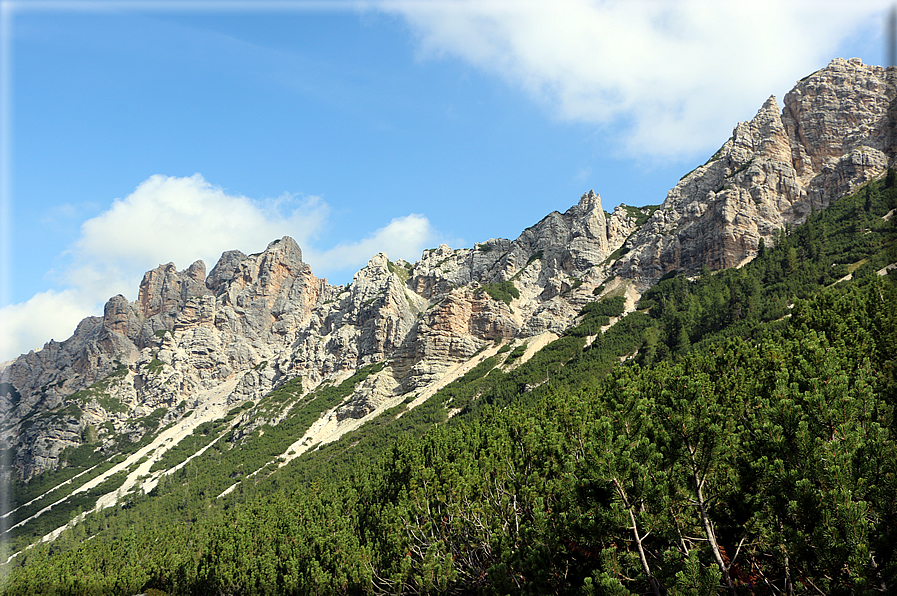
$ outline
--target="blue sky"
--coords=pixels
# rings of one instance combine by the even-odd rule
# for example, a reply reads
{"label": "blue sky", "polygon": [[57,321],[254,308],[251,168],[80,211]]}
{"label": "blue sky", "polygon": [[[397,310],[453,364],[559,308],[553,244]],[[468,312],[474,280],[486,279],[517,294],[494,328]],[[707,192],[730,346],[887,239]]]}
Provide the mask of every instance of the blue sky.
{"label": "blue sky", "polygon": [[2,3],[2,264],[0,361],[70,335],[81,317],[102,314],[102,303],[119,292],[134,301],[142,272],[171,260],[182,270],[201,257],[210,271],[223,249],[259,252],[275,237],[294,236],[318,276],[343,284],[378,251],[412,261],[440,242],[459,248],[494,237],[512,238],[553,210],[566,210],[591,188],[601,195],[604,206],[660,204],[677,179],[719,148],[738,121],[749,119],[771,93],[781,101],[795,82],[839,55],[881,65],[884,59],[882,32],[888,2],[770,2],[526,0],[330,2],[32,1]]}

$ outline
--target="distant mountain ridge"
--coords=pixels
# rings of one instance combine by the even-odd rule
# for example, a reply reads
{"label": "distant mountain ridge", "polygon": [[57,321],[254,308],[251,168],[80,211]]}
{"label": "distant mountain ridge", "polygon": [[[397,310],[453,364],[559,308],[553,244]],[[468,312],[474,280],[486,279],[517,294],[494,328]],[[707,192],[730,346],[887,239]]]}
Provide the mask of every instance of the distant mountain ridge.
{"label": "distant mountain ridge", "polygon": [[[68,451],[90,445],[112,455],[134,440],[152,440],[156,429],[146,423],[156,412],[158,428],[182,425],[185,432],[203,421],[215,420],[247,401],[255,402],[290,379],[301,378],[305,393],[328,382],[336,384],[369,364],[384,363],[296,442],[308,446],[333,439],[402,401],[413,403],[467,371],[505,345],[541,344],[565,332],[586,304],[612,292],[626,294],[630,311],[638,295],[668,272],[728,268],[755,257],[761,239],[773,244],[776,230],[802,222],[809,213],[885,173],[895,153],[894,87],[888,85],[886,69],[840,58],[798,83],[786,97],[783,111],[771,97],[751,121],[737,125],[732,136],[709,161],[684,177],[659,208],[619,206],[606,214],[596,193],[590,191],[563,214],[554,211],[514,240],[494,239],[457,250],[444,245],[427,250],[415,264],[375,255],[347,286],[333,286],[315,276],[291,237],[275,240],[259,255],[226,251],[208,274],[201,260],[180,272],[172,262],[145,273],[136,302],[117,296],[108,300],[102,317],[86,317],[70,338],[13,360],[2,372],[0,448],[10,450],[12,467],[7,473],[26,479],[61,466]],[[177,442],[156,444],[149,465]]]}

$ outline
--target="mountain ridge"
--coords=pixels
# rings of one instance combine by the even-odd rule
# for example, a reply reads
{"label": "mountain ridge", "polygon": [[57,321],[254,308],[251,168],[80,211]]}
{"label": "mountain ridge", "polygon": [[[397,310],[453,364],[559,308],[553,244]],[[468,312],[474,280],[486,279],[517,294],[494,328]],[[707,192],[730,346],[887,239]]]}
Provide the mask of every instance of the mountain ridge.
{"label": "mountain ridge", "polygon": [[668,194],[662,206],[636,235],[618,274],[630,277],[655,279],[673,270],[699,271],[705,263],[711,270],[732,267],[755,255],[761,238],[768,244],[774,240],[774,231],[803,222],[811,211],[820,209],[884,173],[896,150],[894,90],[886,68],[865,65],[858,59],[834,59],[828,66],[802,79],[786,96],[781,112],[774,97],[769,98],[751,121],[739,123],[728,141],[704,164],[684,176]]}
{"label": "mountain ridge", "polygon": [[[140,417],[161,406],[171,408],[200,389],[206,390],[238,373],[242,375],[232,400],[234,404],[261,396],[283,380],[301,375],[311,389],[327,377],[347,376],[359,367],[384,360],[395,352],[406,370],[399,383],[406,392],[437,379],[441,370],[468,359],[488,342],[527,330],[525,335],[537,335],[550,328],[560,332],[579,310],[560,295],[571,288],[570,274],[582,274],[606,258],[621,240],[616,230],[631,231],[634,218],[624,209],[611,216],[611,240],[599,197],[591,192],[565,214],[552,213],[513,242],[496,238],[473,249],[452,249],[444,245],[426,252],[417,264],[392,264],[382,252],[357,273],[349,286],[332,286],[314,276],[309,266],[301,260],[301,248],[288,236],[270,243],[264,252],[248,256],[238,251],[226,251],[206,277],[201,260],[180,272],[172,262],[145,273],[135,303],[117,295],[106,303],[103,316],[84,319],[70,340],[48,343],[43,350],[20,357],[4,370],[4,380],[22,396],[16,403],[6,395],[7,423],[39,408],[49,412],[71,396],[78,396],[123,366],[129,367],[114,398]],[[518,312],[478,288],[516,276],[525,298],[539,296],[538,305],[518,305]],[[22,448],[17,449],[17,463],[26,477],[49,468],[64,448],[78,445],[73,434],[57,437],[57,448],[41,451],[26,464]],[[80,425],[101,426],[110,419],[99,412],[96,401],[88,403]]]}
{"label": "mountain ridge", "polygon": [[[774,244],[775,231],[799,222],[843,192],[883,175],[894,152],[893,88],[888,87],[881,67],[868,67],[855,60],[838,60],[804,80],[788,95],[781,115],[775,100],[768,100],[753,120],[736,126],[733,136],[709,162],[686,175],[658,209],[619,206],[606,215],[598,195],[590,191],[565,213],[553,212],[512,240],[492,239],[465,249],[429,248],[416,263],[391,262],[384,253],[376,254],[347,286],[331,286],[302,261],[301,249],[289,236],[271,242],[261,254],[226,251],[207,275],[201,260],[180,271],[170,262],[146,273],[134,303],[119,295],[107,301],[103,317],[86,317],[69,339],[17,358],[2,371],[0,446],[14,454],[12,474],[27,479],[63,465],[69,452],[87,447],[111,456],[154,434],[146,420],[163,409],[158,425],[182,424],[185,432],[249,401],[256,402],[290,379],[301,378],[303,393],[345,380],[364,367],[384,363],[340,402],[322,412],[319,424],[349,430],[406,400],[413,404],[503,348],[561,334],[575,322],[583,306],[620,289],[638,294],[670,272],[728,268],[756,255],[761,239]],[[200,419],[201,397],[232,385],[212,417]],[[848,119],[830,106],[853,99],[858,106]],[[152,457],[159,459],[169,446],[159,443]]]}
{"label": "mountain ridge", "polygon": [[[386,368],[387,361],[364,367],[337,385],[327,381],[309,393],[295,377],[256,403],[248,402],[206,422],[152,464],[145,456],[86,495],[67,497],[58,471],[23,485],[21,518],[55,498],[60,505],[13,532],[19,549],[39,530],[61,523],[84,507],[120,496],[119,505],[78,517],[82,522],[59,527],[54,543],[18,553],[4,594],[163,593],[458,593],[591,593],[596,583],[614,591],[704,586],[703,590],[810,591],[804,577],[824,592],[885,593],[894,580],[894,456],[895,320],[897,240],[891,214],[897,203],[897,173],[893,172],[810,217],[805,224],[778,234],[777,243],[745,266],[698,276],[669,275],[644,293],[637,310],[608,325],[625,311],[626,297],[616,294],[587,304],[563,336],[544,346],[503,344],[481,352],[477,365],[414,408],[408,402],[391,407],[338,442],[319,445],[291,442],[320,423],[320,413],[338,406]],[[155,488],[112,491],[125,473],[147,480],[141,466],[149,465]],[[285,445],[313,450],[296,461],[284,462]],[[706,483],[693,483],[697,455]]]}

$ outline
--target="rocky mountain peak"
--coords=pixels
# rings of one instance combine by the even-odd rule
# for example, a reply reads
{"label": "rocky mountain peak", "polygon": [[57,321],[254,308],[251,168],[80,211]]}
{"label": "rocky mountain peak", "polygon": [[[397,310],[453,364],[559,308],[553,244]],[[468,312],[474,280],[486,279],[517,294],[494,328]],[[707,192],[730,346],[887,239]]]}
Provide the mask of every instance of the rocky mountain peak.
{"label": "rocky mountain peak", "polygon": [[735,128],[731,140],[731,147],[725,149],[735,161],[743,163],[755,157],[775,160],[785,163],[789,162],[791,158],[791,143],[781,117],[779,106],[775,96],[770,96],[751,121],[739,123]]}
{"label": "rocky mountain peak", "polygon": [[240,264],[247,260],[247,255],[238,250],[232,250],[222,253],[206,280],[205,284],[216,296],[226,289],[231,282],[237,277]]}
{"label": "rocky mountain peak", "polygon": [[769,98],[751,120],[737,124],[730,139],[704,164],[682,178],[668,194],[662,206],[628,244],[630,249],[614,271],[648,283],[673,270],[694,271],[705,265],[714,270],[735,266],[755,256],[760,239],[772,244],[777,230],[803,222],[812,209],[819,209],[884,173],[894,153],[894,119],[891,114],[896,89],[887,82],[885,68],[865,65],[858,59],[836,59],[823,69],[804,78],[787,95],[781,113],[774,97]]}
{"label": "rocky mountain peak", "polygon": [[[658,208],[617,206],[609,215],[592,189],[564,213],[554,211],[512,240],[497,238],[455,250],[445,244],[424,251],[418,262],[390,261],[385,253],[376,253],[347,286],[333,286],[315,276],[292,237],[272,241],[261,253],[224,252],[207,276],[202,260],[179,272],[172,262],[145,273],[136,303],[118,295],[108,300],[102,317],[85,318],[72,337],[16,359],[1,372],[8,393],[0,398],[6,423],[0,430],[0,448],[14,448],[18,473],[24,477],[61,465],[60,452],[81,445],[80,431],[93,426],[105,450],[149,411],[165,409],[168,422],[177,418],[175,403],[204,408],[213,395],[217,409],[257,400],[287,380],[301,376],[304,389],[346,377],[363,365],[381,362],[385,366],[334,413],[335,422],[358,422],[403,399],[402,392],[429,390],[504,341],[547,340],[566,331],[586,303],[611,291],[626,293],[630,305],[637,290],[669,272],[732,267],[754,256],[761,238],[773,243],[776,230],[803,221],[807,214],[885,172],[895,149],[894,88],[885,81],[885,69],[842,59],[800,81],[785,98],[783,109],[771,96],[750,120],[735,125],[731,138],[705,163],[683,177]],[[68,412],[64,425],[57,412]]]}
{"label": "rocky mountain peak", "polygon": [[[838,163],[862,146],[892,155],[894,151],[893,120],[890,114],[895,93],[894,87],[888,83],[886,68],[866,65],[858,58],[847,59],[834,59],[827,67],[804,78],[786,96],[783,118],[792,139],[794,165],[801,176],[814,176],[829,169],[838,169]],[[833,186],[831,191],[838,192]]]}
{"label": "rocky mountain peak", "polygon": [[587,193],[583,193],[578,203],[569,210],[570,215],[574,217],[582,217],[597,213],[604,214],[600,196],[594,190],[590,189]]}
{"label": "rocky mountain peak", "polygon": [[607,219],[602,205],[600,196],[592,190],[582,195],[577,205],[568,210],[568,215],[573,219],[572,234],[573,238],[582,236],[599,241],[603,248],[607,248],[608,240]]}
{"label": "rocky mountain peak", "polygon": [[190,296],[206,295],[210,293],[205,283],[205,264],[202,260],[198,260],[185,270],[178,272],[174,263],[159,266],[145,274],[139,288],[138,296],[139,312],[146,318],[152,317],[161,313],[171,313],[182,307]]}

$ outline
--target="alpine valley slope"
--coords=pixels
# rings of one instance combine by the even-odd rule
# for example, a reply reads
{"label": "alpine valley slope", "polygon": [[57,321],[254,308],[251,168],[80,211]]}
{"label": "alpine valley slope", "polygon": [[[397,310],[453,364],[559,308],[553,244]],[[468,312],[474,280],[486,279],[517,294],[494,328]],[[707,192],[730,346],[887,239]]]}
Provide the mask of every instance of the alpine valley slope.
{"label": "alpine valley slope", "polygon": [[284,460],[320,443],[333,440],[403,401],[414,405],[507,344],[535,346],[555,338],[574,323],[583,305],[611,292],[628,294],[630,310],[637,296],[668,272],[730,268],[755,257],[761,240],[773,244],[776,230],[802,222],[813,209],[819,209],[887,171],[895,153],[894,71],[839,58],[798,83],[785,97],[783,111],[771,97],[750,122],[737,124],[732,136],[708,162],[683,177],[659,208],[619,206],[606,214],[598,195],[590,191],[565,213],[553,212],[514,240],[492,239],[461,250],[444,246],[425,251],[417,263],[391,262],[384,253],[374,256],[348,286],[333,286],[315,276],[291,237],[274,240],[261,254],[224,253],[209,274],[201,260],[180,272],[172,262],[145,273],[136,303],[117,295],[107,302],[103,316],[84,318],[71,338],[18,357],[2,369],[0,447],[12,456],[5,477],[27,480],[70,465],[77,455],[107,460],[78,491],[87,491],[115,478],[98,507],[115,503],[114,495],[137,485],[148,491],[169,468],[153,469],[153,464],[202,424],[234,424],[240,417],[256,416],[257,426],[282,421],[291,407],[267,412],[249,407],[291,380],[302,379],[295,400],[317,388],[337,384],[370,365],[380,364],[342,400],[282,447]]}

